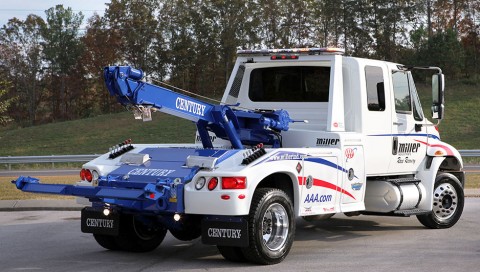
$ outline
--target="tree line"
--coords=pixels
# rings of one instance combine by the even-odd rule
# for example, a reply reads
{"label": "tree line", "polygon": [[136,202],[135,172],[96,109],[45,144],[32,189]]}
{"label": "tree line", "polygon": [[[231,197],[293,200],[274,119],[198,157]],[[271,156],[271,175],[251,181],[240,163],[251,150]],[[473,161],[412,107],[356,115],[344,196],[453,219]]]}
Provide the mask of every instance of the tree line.
{"label": "tree line", "polygon": [[199,94],[218,98],[223,92],[234,62],[236,49],[308,47],[343,47],[347,55],[387,60],[406,64],[440,66],[448,78],[465,79],[477,82],[479,77],[480,36],[480,0],[224,0],[113,0],[106,5],[104,16],[95,15],[86,19],[81,12],[75,13],[71,8],[58,5],[45,11],[45,18],[31,13],[24,21],[13,17],[0,30],[0,120],[3,124],[10,119],[22,126],[87,117],[121,110],[105,89],[103,81],[103,66],[115,64],[127,64],[142,69],[153,78]]}

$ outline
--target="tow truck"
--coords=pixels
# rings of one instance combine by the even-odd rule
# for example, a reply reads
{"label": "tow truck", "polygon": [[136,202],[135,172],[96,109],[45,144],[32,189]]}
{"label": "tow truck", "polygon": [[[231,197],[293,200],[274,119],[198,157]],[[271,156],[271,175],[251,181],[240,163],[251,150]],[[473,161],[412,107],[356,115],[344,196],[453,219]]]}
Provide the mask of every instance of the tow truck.
{"label": "tow truck", "polygon": [[[441,140],[436,126],[444,117],[444,76],[438,67],[412,67],[390,62],[345,56],[341,48],[295,48],[287,49],[240,50],[221,103],[213,104],[146,82],[142,70],[127,66],[105,67],[104,74],[107,89],[122,104],[132,110],[137,119],[150,120],[155,110],[190,120],[197,126],[197,142],[190,144],[133,144],[130,139],[112,147],[110,151],[83,165],[81,172],[82,181],[75,185],[43,184],[36,178],[22,176],[12,182],[22,191],[76,196],[87,199],[90,204],[81,211],[81,230],[92,234],[97,243],[106,249],[142,252],[154,250],[160,245],[168,230],[175,238],[186,241],[200,237],[203,243],[216,245],[223,257],[231,261],[248,261],[260,264],[274,264],[285,260],[294,242],[296,216],[311,220],[326,219],[338,213],[350,215],[415,216],[426,228],[448,228],[455,225],[463,211],[465,178],[461,156],[455,148]],[[432,119],[437,120],[435,124],[424,116],[411,71],[416,69],[432,70]]]}

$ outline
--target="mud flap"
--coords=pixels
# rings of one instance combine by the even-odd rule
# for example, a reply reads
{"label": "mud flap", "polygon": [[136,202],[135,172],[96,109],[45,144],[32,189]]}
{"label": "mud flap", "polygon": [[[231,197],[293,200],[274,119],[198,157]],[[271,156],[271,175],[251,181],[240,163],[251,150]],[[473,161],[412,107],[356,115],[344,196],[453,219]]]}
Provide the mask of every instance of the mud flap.
{"label": "mud flap", "polygon": [[113,212],[106,216],[104,215],[102,210],[97,209],[89,207],[87,207],[81,210],[81,231],[85,233],[90,233],[104,235],[118,236],[119,232],[120,218],[119,214],[117,212]]}
{"label": "mud flap", "polygon": [[248,221],[241,217],[229,217],[207,216],[202,221],[202,242],[206,244],[223,246],[242,247],[246,247],[249,245],[248,230]]}

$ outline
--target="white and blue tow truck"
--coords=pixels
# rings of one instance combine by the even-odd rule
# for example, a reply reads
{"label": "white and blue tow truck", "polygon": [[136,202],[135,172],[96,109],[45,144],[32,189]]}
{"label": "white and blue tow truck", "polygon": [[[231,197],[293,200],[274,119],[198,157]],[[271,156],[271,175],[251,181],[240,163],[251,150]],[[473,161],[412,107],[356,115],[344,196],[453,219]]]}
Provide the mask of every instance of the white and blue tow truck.
{"label": "white and blue tow truck", "polygon": [[[449,228],[458,221],[463,211],[465,178],[461,156],[455,148],[441,141],[436,126],[444,116],[444,76],[438,67],[411,67],[384,61],[344,56],[342,49],[326,48],[238,50],[238,57],[221,103],[214,105],[144,81],[143,71],[127,66],[105,67],[105,82],[110,93],[135,113],[137,118],[150,119],[152,109],[193,121],[197,128],[197,142],[190,144],[133,144],[129,139],[116,146],[109,152],[85,164],[81,172],[82,181],[75,185],[43,184],[33,177],[20,177],[13,182],[22,191],[76,196],[89,200],[89,205],[82,210],[81,230],[92,235],[99,244],[106,249],[142,252],[153,250],[159,246],[168,231],[179,240],[190,240],[201,237],[203,243],[215,245],[226,259],[233,261],[249,261],[261,264],[280,263],[288,254],[294,241],[296,216],[310,221],[324,219],[339,213],[350,215],[415,216],[427,228]],[[411,71],[415,69],[432,70],[432,119],[437,120],[435,125],[424,116]]]}

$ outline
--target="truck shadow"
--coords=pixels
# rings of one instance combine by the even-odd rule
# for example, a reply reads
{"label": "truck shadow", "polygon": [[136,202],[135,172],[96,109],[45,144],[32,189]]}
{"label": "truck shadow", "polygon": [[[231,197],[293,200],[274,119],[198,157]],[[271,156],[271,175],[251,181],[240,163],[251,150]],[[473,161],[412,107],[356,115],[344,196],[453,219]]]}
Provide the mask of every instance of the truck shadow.
{"label": "truck shadow", "polygon": [[[138,254],[128,252],[110,251],[101,249],[96,245],[97,250],[83,253],[82,258],[89,259],[93,258],[102,259],[107,262],[113,262],[121,260],[127,264],[135,263],[144,265],[149,268],[155,267],[172,268],[186,270],[204,268],[206,269],[213,268],[217,269],[228,268],[235,270],[253,267],[258,270],[258,265],[250,263],[237,263],[228,261],[223,258],[215,246],[202,244],[200,238],[186,242],[178,241],[168,233],[165,241],[155,250],[151,252]],[[349,218],[341,215],[329,219],[313,222],[308,222],[301,219],[297,219],[295,242],[314,241],[319,241],[319,247],[327,247],[327,243],[333,243],[341,241],[357,239],[375,235],[375,232],[388,232],[397,230],[406,230],[417,231],[425,228],[418,223],[415,219],[376,217],[370,216],[364,216]],[[295,243],[292,250],[295,251]],[[138,271],[142,270],[140,267]]]}
{"label": "truck shadow", "polygon": [[422,225],[413,218],[394,218],[388,217],[365,216],[347,217],[340,215],[340,216],[318,221],[308,222],[302,219],[297,219],[297,226],[295,240],[297,241],[318,240],[330,242],[355,239],[361,237],[369,236],[376,232],[402,230],[413,230],[417,231],[421,229],[426,229]]}

